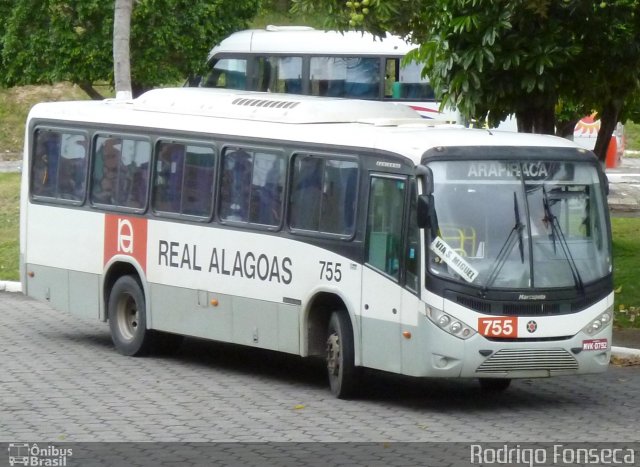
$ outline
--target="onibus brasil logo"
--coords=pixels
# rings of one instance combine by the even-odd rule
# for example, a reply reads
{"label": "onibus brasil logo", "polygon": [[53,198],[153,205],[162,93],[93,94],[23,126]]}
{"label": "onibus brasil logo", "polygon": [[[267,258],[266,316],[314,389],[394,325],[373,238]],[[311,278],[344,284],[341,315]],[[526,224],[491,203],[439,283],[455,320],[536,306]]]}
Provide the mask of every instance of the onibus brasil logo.
{"label": "onibus brasil logo", "polygon": [[53,445],[41,446],[37,444],[23,443],[9,443],[8,448],[9,466],[21,465],[28,466],[57,467],[62,467],[67,466],[67,459],[73,455],[71,448],[61,448]]}

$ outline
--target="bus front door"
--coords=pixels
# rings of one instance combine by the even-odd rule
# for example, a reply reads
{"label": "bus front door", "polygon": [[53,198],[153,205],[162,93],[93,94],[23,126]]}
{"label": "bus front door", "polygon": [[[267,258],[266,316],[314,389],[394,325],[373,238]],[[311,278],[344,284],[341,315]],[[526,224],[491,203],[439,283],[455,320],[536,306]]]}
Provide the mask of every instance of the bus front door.
{"label": "bus front door", "polygon": [[395,372],[401,372],[401,343],[400,326],[403,288],[399,285],[401,257],[403,241],[403,217],[407,186],[407,178],[402,176],[372,175],[370,179],[369,204],[366,239],[367,261],[363,269],[361,322],[362,340],[362,358],[364,366]]}

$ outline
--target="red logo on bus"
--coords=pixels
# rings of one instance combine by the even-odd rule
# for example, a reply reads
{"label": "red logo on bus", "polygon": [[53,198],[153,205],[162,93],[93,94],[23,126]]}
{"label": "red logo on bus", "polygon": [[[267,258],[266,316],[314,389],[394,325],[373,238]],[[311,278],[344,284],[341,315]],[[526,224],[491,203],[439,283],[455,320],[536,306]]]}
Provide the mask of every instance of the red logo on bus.
{"label": "red logo on bus", "polygon": [[104,265],[115,255],[125,255],[130,256],[137,260],[137,261],[146,273],[147,239],[147,220],[144,218],[139,218],[109,214],[105,214],[104,257]]}

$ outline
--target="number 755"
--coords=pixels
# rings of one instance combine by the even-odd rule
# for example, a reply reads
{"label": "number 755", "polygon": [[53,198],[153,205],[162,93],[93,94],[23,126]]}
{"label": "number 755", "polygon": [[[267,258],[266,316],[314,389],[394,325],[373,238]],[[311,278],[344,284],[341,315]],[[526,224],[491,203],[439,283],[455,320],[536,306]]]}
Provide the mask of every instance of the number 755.
{"label": "number 755", "polygon": [[478,319],[478,328],[481,335],[488,337],[501,337],[506,338],[517,337],[517,317],[483,317]]}
{"label": "number 755", "polygon": [[325,279],[329,281],[333,281],[340,282],[342,278],[341,263],[335,263],[327,261],[318,261],[321,266],[320,275],[320,279]]}

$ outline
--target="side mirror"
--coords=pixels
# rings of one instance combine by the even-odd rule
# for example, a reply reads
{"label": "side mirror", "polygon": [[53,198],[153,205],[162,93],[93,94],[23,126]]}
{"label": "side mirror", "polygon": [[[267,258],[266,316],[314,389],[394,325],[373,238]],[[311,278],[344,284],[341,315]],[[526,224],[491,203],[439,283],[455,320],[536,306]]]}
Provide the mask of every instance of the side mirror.
{"label": "side mirror", "polygon": [[432,169],[428,167],[423,165],[418,165],[416,169],[417,175],[423,178],[424,182],[424,194],[428,195],[432,194],[434,190],[434,182]]}
{"label": "side mirror", "polygon": [[418,196],[417,211],[417,223],[419,228],[430,229],[432,233],[432,236],[436,236],[439,230],[438,222],[435,207],[433,194],[428,194]]}

